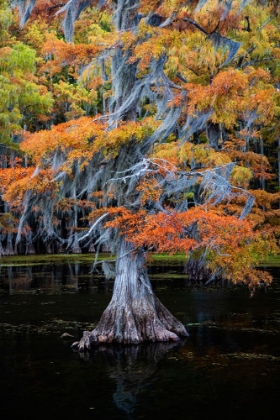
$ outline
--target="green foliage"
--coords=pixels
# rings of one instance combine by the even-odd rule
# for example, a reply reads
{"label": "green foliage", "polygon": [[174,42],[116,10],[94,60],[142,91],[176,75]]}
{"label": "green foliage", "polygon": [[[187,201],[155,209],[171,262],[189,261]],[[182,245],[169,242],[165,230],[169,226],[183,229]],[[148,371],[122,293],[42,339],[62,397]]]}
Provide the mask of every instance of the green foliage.
{"label": "green foliage", "polygon": [[97,94],[95,90],[88,90],[79,84],[80,83],[71,84],[61,80],[53,86],[54,90],[55,110],[64,115],[66,120],[70,120],[77,117],[84,115],[88,115],[97,102]]}
{"label": "green foliage", "polygon": [[9,28],[12,22],[12,14],[11,10],[8,5],[8,2],[5,0],[0,0],[0,47],[4,46],[10,38],[9,29]]}
{"label": "green foliage", "polygon": [[0,143],[8,146],[11,148],[17,147],[12,140],[14,136],[19,134],[23,128],[31,130],[38,125],[41,116],[44,116],[49,113],[53,102],[51,93],[46,91],[44,87],[39,85],[37,77],[35,76],[36,66],[36,52],[29,47],[19,42],[10,47],[2,47],[0,51],[0,92],[1,96],[0,111]]}

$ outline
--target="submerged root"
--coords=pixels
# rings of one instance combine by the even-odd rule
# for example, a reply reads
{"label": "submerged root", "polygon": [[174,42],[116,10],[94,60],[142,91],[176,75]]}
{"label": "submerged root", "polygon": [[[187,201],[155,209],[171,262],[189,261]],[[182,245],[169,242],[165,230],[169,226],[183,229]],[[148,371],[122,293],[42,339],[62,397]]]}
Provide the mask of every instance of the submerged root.
{"label": "submerged root", "polygon": [[81,352],[86,351],[84,350],[89,350],[91,347],[90,339],[91,333],[92,332],[86,331],[83,332],[83,337],[78,341],[74,342],[71,347],[77,349]]}

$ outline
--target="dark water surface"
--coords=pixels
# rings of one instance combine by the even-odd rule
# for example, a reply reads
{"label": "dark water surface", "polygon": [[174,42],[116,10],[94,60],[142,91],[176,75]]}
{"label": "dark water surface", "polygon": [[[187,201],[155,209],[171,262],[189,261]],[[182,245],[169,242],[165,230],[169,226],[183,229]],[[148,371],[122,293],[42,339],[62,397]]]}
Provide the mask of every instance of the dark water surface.
{"label": "dark water surface", "polygon": [[[280,387],[280,279],[279,268],[271,269],[275,281],[270,288],[258,290],[252,298],[246,288],[201,288],[188,286],[181,265],[150,267],[152,283],[158,297],[186,326],[191,336],[178,344],[162,344],[123,347],[113,346],[100,348],[84,355],[72,350],[70,344],[80,338],[84,329],[92,329],[111,298],[112,282],[104,282],[101,276],[90,274],[90,265],[71,262],[62,264],[55,262],[44,264],[40,262],[26,266],[22,262],[15,265],[2,264],[0,275],[0,393],[1,419],[136,419],[176,419],[203,420],[211,417],[217,420],[250,419],[278,419]],[[69,333],[76,338],[66,340],[59,337],[64,333]]]}

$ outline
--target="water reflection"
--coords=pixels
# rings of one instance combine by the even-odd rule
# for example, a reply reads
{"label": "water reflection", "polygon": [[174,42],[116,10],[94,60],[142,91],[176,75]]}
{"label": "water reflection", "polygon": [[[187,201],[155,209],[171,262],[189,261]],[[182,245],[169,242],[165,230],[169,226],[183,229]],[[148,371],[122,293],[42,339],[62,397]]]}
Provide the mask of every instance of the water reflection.
{"label": "water reflection", "polygon": [[[106,281],[101,272],[92,272],[92,263],[82,263],[78,261],[55,262],[49,262],[42,260],[36,263],[28,264],[28,256],[26,262],[13,264],[12,258],[10,263],[0,264],[0,291],[12,294],[38,290],[41,292],[57,291],[62,291],[66,290],[75,292],[81,289],[86,290],[93,287],[99,291],[111,292],[113,287],[113,281]],[[152,285],[155,292],[166,290],[190,289],[195,285],[189,280],[184,272],[184,268],[182,264],[157,265],[153,264],[148,266],[148,270]],[[279,274],[280,270],[277,268],[271,269],[265,269],[271,272],[275,280],[279,280]],[[227,284],[218,284],[214,286],[224,289],[230,285]],[[196,288],[203,286],[202,284],[195,284]]]}
{"label": "water reflection", "polygon": [[[71,262],[59,263],[48,262],[44,263],[35,263],[28,265],[28,258],[26,263],[12,265],[12,261],[8,264],[0,264],[0,290],[4,291],[10,294],[39,290],[40,292],[57,291],[62,291],[66,289],[74,292],[80,289],[96,288],[100,291],[111,292],[113,287],[113,281],[106,281],[101,272],[92,271],[92,263]],[[187,284],[186,276],[183,272],[183,266],[179,265],[169,265],[165,266],[149,266],[149,272],[154,290],[163,290],[170,287],[176,289],[181,288],[185,288]]]}
{"label": "water reflection", "polygon": [[115,345],[107,346],[103,346],[86,353],[79,353],[80,357],[87,361],[92,361],[93,358],[100,353],[106,359],[107,373],[116,383],[116,390],[112,396],[115,406],[120,410],[127,414],[127,419],[133,419],[136,411],[146,406],[147,407],[154,403],[157,397],[154,385],[157,379],[154,375],[156,371],[159,361],[166,357],[167,353],[172,350],[172,354],[184,346],[186,339],[179,342],[171,343],[153,343],[140,345],[126,346],[119,346]]}
{"label": "water reflection", "polygon": [[[70,263],[68,262],[63,264],[58,263],[40,264],[36,264],[29,266],[22,265],[6,266],[0,266],[0,290],[7,293],[12,294],[39,290],[40,292],[59,291],[67,290],[75,292],[80,289],[87,289],[90,287],[103,288],[103,276],[97,273],[91,273],[91,264]],[[109,289],[107,284],[105,289]]]}
{"label": "water reflection", "polygon": [[251,299],[246,288],[199,288],[186,285],[179,266],[175,266],[151,270],[151,277],[157,295],[169,310],[186,325],[190,335],[185,342],[124,347],[112,346],[101,347],[85,355],[71,352],[70,342],[58,339],[65,331],[75,336],[75,341],[81,337],[82,331],[97,323],[111,296],[112,281],[105,283],[103,278],[91,272],[91,264],[65,263],[67,264],[38,264],[31,266],[2,266],[0,276],[0,390],[0,404],[2,417],[20,419],[26,414],[28,420],[43,420],[80,417],[84,419],[108,420],[171,418],[178,420],[207,420],[210,412],[216,420],[243,418],[258,420],[274,420],[267,408],[278,410],[278,397],[280,385],[280,293],[279,270],[273,272],[275,280],[271,288],[258,290]]}

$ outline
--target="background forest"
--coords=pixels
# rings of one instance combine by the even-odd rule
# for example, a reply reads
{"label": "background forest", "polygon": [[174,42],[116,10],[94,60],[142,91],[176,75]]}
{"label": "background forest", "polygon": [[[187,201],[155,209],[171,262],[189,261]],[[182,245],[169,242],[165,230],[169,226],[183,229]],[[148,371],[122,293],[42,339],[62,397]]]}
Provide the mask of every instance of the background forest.
{"label": "background forest", "polygon": [[[197,260],[205,267],[205,247],[214,252],[221,243],[228,247],[221,259],[217,252],[209,271],[218,274],[219,267],[229,264],[225,255],[230,255],[239,266],[248,264],[243,250],[250,253],[250,262],[256,263],[268,253],[277,250],[280,232],[280,124],[279,120],[280,78],[280,18],[278,1],[245,0],[211,1],[173,1],[111,2],[48,0],[17,0],[13,2],[0,0],[0,138],[1,172],[0,255],[49,252],[92,252],[98,249],[111,250],[111,238],[107,232],[127,225],[126,235],[138,246],[143,245],[152,250],[177,252],[195,250],[200,256],[189,260],[189,272],[195,277],[198,271]],[[162,208],[172,207],[196,217],[206,201],[207,212],[211,206],[211,218],[204,217],[205,238],[199,238],[203,245],[196,249],[192,241],[196,239],[194,218],[183,222],[193,229],[188,231],[189,241],[181,246],[174,239],[174,232],[167,225],[164,235],[162,222],[154,216],[153,227],[147,220],[141,236],[134,226],[142,223],[139,203],[136,217],[132,210],[117,200],[122,191],[104,187],[109,180],[93,185],[95,173],[115,159],[131,140],[138,144],[151,137],[146,154],[149,158],[136,168],[136,161],[130,160],[135,174],[144,174],[140,182],[132,184],[146,213],[155,215],[155,203]],[[163,178],[175,168],[194,177],[194,181],[162,195]],[[239,244],[235,243],[233,230],[223,237],[230,216],[242,221],[246,214],[247,227],[244,223],[238,232]],[[129,182],[132,176],[128,169],[130,156],[128,152],[121,157],[128,160],[127,168],[120,167],[118,171]],[[211,191],[202,193],[196,182],[208,171],[212,175],[203,182]],[[108,228],[104,233],[91,227],[103,217]],[[254,247],[243,247],[251,241],[248,235],[248,229],[255,234]],[[119,16],[134,9],[125,25]],[[115,60],[116,52],[122,51],[118,67]],[[216,222],[220,230],[209,232]],[[123,80],[117,83],[121,68]],[[236,260],[229,247],[235,248]],[[223,184],[221,174],[228,182]],[[239,245],[243,234],[244,244]]]}

